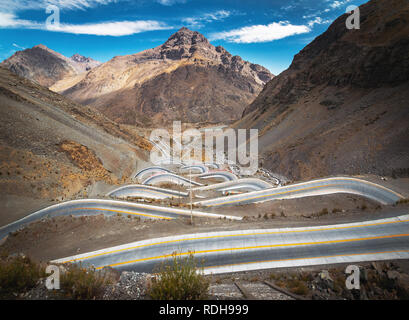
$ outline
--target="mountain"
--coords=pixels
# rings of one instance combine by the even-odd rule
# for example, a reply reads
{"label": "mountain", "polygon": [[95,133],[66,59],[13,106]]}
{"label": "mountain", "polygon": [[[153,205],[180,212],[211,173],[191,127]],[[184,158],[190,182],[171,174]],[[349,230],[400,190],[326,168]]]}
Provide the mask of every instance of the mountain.
{"label": "mountain", "polygon": [[169,122],[173,120],[180,120],[184,122],[199,122],[206,121],[215,122],[236,120],[240,118],[245,106],[251,102],[273,76],[266,68],[243,60],[238,56],[233,56],[221,46],[215,47],[201,34],[182,27],[162,45],[136,54],[116,57],[76,78],[65,78],[53,85],[51,89],[61,93],[80,103],[94,106],[112,119],[120,123],[146,125]]}
{"label": "mountain", "polygon": [[242,119],[235,123],[235,127],[259,129],[259,140],[260,156],[264,166],[286,175],[293,180],[305,179],[336,174],[363,174],[372,173],[384,175],[408,175],[409,151],[409,2],[405,0],[373,0],[360,7],[360,29],[348,30],[344,24],[349,14],[344,14],[333,22],[326,32],[318,37],[297,54],[289,68],[270,81],[254,101],[244,110]]}
{"label": "mountain", "polygon": [[0,179],[2,210],[0,217],[1,224],[13,221],[41,206],[48,205],[50,200],[71,198],[77,196],[83,197],[83,190],[94,190],[100,184],[120,184],[149,159],[149,144],[137,134],[113,122],[92,108],[80,105],[29,80],[20,77],[0,66],[0,112],[2,121],[0,123]]}
{"label": "mountain", "polygon": [[86,57],[79,54],[75,54],[70,57],[71,63],[75,66],[76,66],[78,73],[81,73],[89,70],[101,64],[101,62],[95,60],[89,57]]}
{"label": "mountain", "polygon": [[32,48],[21,51],[18,51],[0,64],[18,75],[34,81],[43,86],[49,87],[59,80],[70,77],[75,77],[99,65],[98,61],[76,54],[69,58],[66,57],[40,44]]}

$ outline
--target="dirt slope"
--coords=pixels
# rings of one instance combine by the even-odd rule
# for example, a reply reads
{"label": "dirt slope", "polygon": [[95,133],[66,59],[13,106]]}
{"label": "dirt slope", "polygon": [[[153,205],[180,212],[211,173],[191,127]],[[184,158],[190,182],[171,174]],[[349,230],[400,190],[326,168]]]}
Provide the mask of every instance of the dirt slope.
{"label": "dirt slope", "polygon": [[44,200],[65,199],[76,194],[86,186],[98,181],[110,184],[118,184],[132,174],[142,162],[148,159],[149,144],[144,139],[111,121],[88,107],[84,107],[74,103],[66,98],[28,80],[19,77],[4,68],[0,67],[0,111],[1,115],[0,130],[0,194],[3,209],[1,215],[9,214],[14,208],[27,207],[24,203],[37,199],[34,203],[44,204]]}

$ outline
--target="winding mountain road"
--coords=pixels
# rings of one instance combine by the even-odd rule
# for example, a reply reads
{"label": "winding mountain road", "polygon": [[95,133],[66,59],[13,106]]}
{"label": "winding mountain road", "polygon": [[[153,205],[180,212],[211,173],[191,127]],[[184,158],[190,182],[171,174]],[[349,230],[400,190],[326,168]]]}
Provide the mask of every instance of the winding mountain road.
{"label": "winding mountain road", "polygon": [[204,165],[200,164],[201,165],[196,164],[198,165],[193,165],[185,166],[180,169],[181,172],[186,173],[192,171],[197,171],[193,173],[200,173],[200,174],[208,172],[208,168]]}
{"label": "winding mountain road", "polygon": [[162,199],[174,197],[187,197],[189,193],[174,190],[145,185],[132,184],[128,185],[122,186],[111,191],[106,196],[122,198],[131,197],[143,197],[155,199]]}
{"label": "winding mountain road", "polygon": [[313,265],[346,262],[409,258],[409,215],[403,215],[398,217],[364,222],[301,228],[241,230],[232,231],[190,234],[145,240],[55,260],[54,263],[80,262],[84,265],[92,265],[99,269],[108,266],[123,270],[131,270],[141,272],[152,272],[157,265],[175,255],[184,257],[193,252],[198,261],[204,261],[204,272],[208,274],[281,267]]}
{"label": "winding mountain road", "polygon": [[192,210],[194,211],[173,208],[156,206],[140,203],[135,203],[122,201],[99,199],[82,199],[80,200],[74,200],[61,203],[39,210],[21,219],[0,228],[0,240],[12,232],[16,231],[32,222],[41,220],[43,218],[73,215],[77,216],[86,215],[88,216],[101,214],[108,215],[113,215],[118,214],[136,216],[147,219],[163,219],[167,220],[183,216],[193,216],[210,218],[239,220],[243,219],[241,217],[221,215]]}
{"label": "winding mountain road", "polygon": [[228,171],[224,171],[223,170],[219,171],[213,171],[197,175],[198,178],[203,179],[212,179],[219,178],[225,181],[233,181],[238,179],[238,177],[234,174]]}
{"label": "winding mountain road", "polygon": [[171,183],[188,186],[202,186],[203,184],[194,181],[178,175],[170,173],[159,173],[159,174],[149,177],[141,183],[146,185],[149,184],[151,185],[159,183]]}
{"label": "winding mountain road", "polygon": [[320,179],[281,187],[261,190],[242,194],[199,201],[193,204],[204,206],[221,206],[240,205],[267,201],[272,200],[297,198],[310,196],[323,195],[338,193],[347,193],[359,195],[373,200],[383,204],[393,204],[400,200],[403,196],[390,189],[374,183],[359,179],[348,177],[335,177],[333,178]]}
{"label": "winding mountain road", "polygon": [[192,191],[207,191],[211,190],[222,191],[238,190],[247,191],[256,191],[274,187],[270,184],[262,180],[255,178],[243,178],[236,180],[223,182],[205,186],[191,188]]}
{"label": "winding mountain road", "polygon": [[141,170],[134,176],[134,178],[143,179],[147,175],[151,175],[159,173],[171,173],[171,171],[170,170],[163,167],[157,166],[151,166],[153,167],[148,167]]}

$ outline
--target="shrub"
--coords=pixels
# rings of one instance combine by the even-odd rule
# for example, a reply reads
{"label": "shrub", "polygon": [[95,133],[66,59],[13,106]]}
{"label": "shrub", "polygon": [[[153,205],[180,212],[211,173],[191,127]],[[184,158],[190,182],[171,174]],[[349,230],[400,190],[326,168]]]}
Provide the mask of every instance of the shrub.
{"label": "shrub", "polygon": [[69,266],[67,271],[61,273],[60,282],[61,288],[66,297],[72,299],[81,300],[85,300],[96,299],[101,297],[104,291],[105,286],[110,284],[109,280],[101,273],[97,272],[94,268],[84,268],[80,265],[73,264]]}
{"label": "shrub", "polygon": [[269,277],[270,280],[276,280],[278,277],[276,274],[272,273],[271,273]]}
{"label": "shrub", "polygon": [[289,280],[288,281],[288,290],[293,293],[299,295],[307,295],[309,290],[304,282],[297,279],[291,279]]}
{"label": "shrub", "polygon": [[11,258],[2,257],[5,259],[0,262],[0,298],[13,298],[15,293],[22,293],[27,291],[34,287],[39,279],[45,276],[45,270],[39,265],[33,262],[30,258],[23,256],[19,256]]}
{"label": "shrub", "polygon": [[202,273],[198,268],[196,260],[192,254],[185,258],[181,258],[174,254],[171,263],[163,263],[159,268],[159,273],[153,278],[148,290],[149,294],[153,300],[198,300],[207,298],[209,283]]}

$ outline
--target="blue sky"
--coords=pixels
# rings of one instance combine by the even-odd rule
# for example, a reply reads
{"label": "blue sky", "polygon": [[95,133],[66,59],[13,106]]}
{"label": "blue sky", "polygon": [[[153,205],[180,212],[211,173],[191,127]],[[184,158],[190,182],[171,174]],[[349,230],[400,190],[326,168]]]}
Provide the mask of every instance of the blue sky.
{"label": "blue sky", "polygon": [[[346,11],[347,7],[351,5],[359,6],[368,0],[241,0],[134,0],[0,0],[0,61],[12,55],[15,51],[25,49],[41,43],[56,51],[68,56],[78,53],[105,62],[117,55],[131,54],[160,45],[182,26],[201,32],[215,45],[221,45],[234,55],[239,55],[245,60],[263,65],[276,75],[289,67],[294,55],[317,36],[325,31],[331,22]],[[46,19],[55,13],[55,8],[59,9],[59,25],[53,20],[47,26]],[[46,14],[46,8],[51,5],[53,10]]]}

